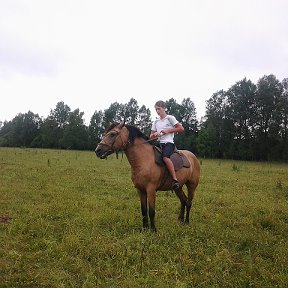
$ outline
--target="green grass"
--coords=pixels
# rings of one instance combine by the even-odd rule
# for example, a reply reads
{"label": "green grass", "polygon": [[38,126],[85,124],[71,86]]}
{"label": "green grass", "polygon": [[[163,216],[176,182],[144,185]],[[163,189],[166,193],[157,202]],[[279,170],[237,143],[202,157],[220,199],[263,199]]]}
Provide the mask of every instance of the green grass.
{"label": "green grass", "polygon": [[125,157],[110,156],[107,161],[96,158],[93,152],[29,149],[0,148],[0,287],[270,287],[287,287],[288,279],[288,165],[276,163],[260,163],[202,159],[202,171],[201,180],[196,192],[192,209],[189,227],[177,223],[179,203],[173,192],[159,192],[157,196],[156,209],[156,224],[159,232],[141,231],[142,223],[138,196],[130,179],[130,167]]}

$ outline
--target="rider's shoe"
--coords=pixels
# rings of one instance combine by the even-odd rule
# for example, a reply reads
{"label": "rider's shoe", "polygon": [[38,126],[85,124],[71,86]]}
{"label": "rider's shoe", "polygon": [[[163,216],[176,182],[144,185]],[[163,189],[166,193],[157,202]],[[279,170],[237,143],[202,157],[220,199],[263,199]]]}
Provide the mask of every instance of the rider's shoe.
{"label": "rider's shoe", "polygon": [[172,186],[172,190],[174,190],[174,191],[179,189],[180,187],[180,185],[178,181],[174,180],[173,181]]}

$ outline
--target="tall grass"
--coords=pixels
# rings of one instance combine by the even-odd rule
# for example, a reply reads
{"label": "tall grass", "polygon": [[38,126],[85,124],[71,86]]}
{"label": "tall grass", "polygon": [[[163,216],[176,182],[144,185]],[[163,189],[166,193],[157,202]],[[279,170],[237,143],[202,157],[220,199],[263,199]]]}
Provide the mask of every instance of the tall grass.
{"label": "tall grass", "polygon": [[183,226],[177,223],[179,203],[173,192],[158,192],[156,206],[156,217],[157,233],[142,231],[139,200],[130,178],[130,168],[125,156],[117,160],[114,155],[105,160],[97,159],[93,152],[29,149],[16,149],[0,148],[0,287],[287,287],[288,279],[288,246],[287,242],[288,228],[288,165],[284,164],[209,160],[202,159],[202,172],[201,181],[196,191],[189,226]]}

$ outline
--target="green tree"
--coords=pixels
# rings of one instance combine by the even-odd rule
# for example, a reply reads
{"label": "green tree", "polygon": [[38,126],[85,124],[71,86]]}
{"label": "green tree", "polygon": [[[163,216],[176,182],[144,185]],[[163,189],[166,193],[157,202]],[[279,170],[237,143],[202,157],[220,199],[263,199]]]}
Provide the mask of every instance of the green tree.
{"label": "green tree", "polygon": [[57,103],[55,109],[50,111],[50,117],[55,120],[59,128],[63,128],[68,124],[69,114],[71,110],[69,106],[67,105],[62,101],[61,101]]}
{"label": "green tree", "polygon": [[194,103],[190,98],[184,98],[181,103],[180,109],[180,116],[181,122],[183,125],[186,131],[190,131],[194,133],[195,134],[197,134],[198,130],[198,124],[196,110]]}
{"label": "green tree", "polygon": [[25,146],[29,147],[33,141],[38,135],[39,134],[42,122],[42,120],[39,116],[38,114],[35,114],[30,111],[28,111],[28,112],[24,114],[23,124],[22,131],[21,136],[22,134],[23,141],[22,139],[24,146]]}
{"label": "green tree", "polygon": [[136,121],[137,121],[139,107],[137,101],[133,98],[131,98],[128,103],[123,105],[124,111],[123,110],[124,114],[125,123],[132,125],[136,125]]}
{"label": "green tree", "polygon": [[147,109],[145,105],[143,105],[139,108],[136,121],[136,125],[144,134],[149,135],[151,130],[151,113],[149,108],[148,107]]}
{"label": "green tree", "polygon": [[193,101],[189,98],[184,98],[181,103],[180,107],[179,108],[179,120],[182,124],[184,128],[184,133],[183,133],[178,136],[179,140],[181,143],[183,148],[190,150],[196,153],[198,152],[197,149],[197,143],[198,127],[198,123],[195,105],[194,105]]}
{"label": "green tree", "polygon": [[283,91],[281,96],[280,105],[280,110],[279,108],[282,117],[281,118],[280,129],[281,145],[280,147],[282,159],[286,161],[288,160],[288,78],[284,78],[282,82]]}
{"label": "green tree", "polygon": [[216,157],[218,153],[217,149],[215,149],[217,146],[217,132],[212,122],[211,122],[206,126],[208,127],[204,127],[199,131],[197,139],[197,148],[199,155],[200,155],[205,158],[212,158]]}
{"label": "green tree", "polygon": [[16,144],[13,144],[13,125],[12,121],[4,121],[2,128],[1,126],[0,135],[0,146],[5,147],[16,146]]}
{"label": "green tree", "polygon": [[60,141],[61,145],[61,147],[68,149],[77,149],[82,150],[87,149],[89,145],[88,140],[88,130],[84,124],[84,122],[83,118],[84,112],[80,112],[78,108],[73,111],[69,113],[67,123],[65,127],[63,137]]}
{"label": "green tree", "polygon": [[222,90],[213,94],[211,98],[206,101],[206,123],[202,127],[207,128],[210,123],[215,127],[217,140],[215,144],[215,152],[216,150],[215,157],[224,158],[228,158],[230,149],[234,135],[233,134],[233,123],[229,116],[229,110],[228,97],[228,93]]}
{"label": "green tree", "polygon": [[231,131],[233,135],[232,145],[230,147],[230,154],[232,158],[243,159],[252,158],[250,144],[253,139],[251,133],[253,126],[253,116],[255,113],[255,103],[256,85],[251,82],[245,78],[242,80],[235,83],[227,92],[227,104],[226,117],[230,119],[233,123],[233,131]]}
{"label": "green tree", "polygon": [[274,152],[279,152],[273,149],[279,144],[279,138],[278,138],[280,130],[281,114],[280,108],[281,98],[283,88],[282,84],[278,81],[274,75],[270,75],[268,76],[264,76],[257,81],[256,104],[254,117],[255,121],[255,130],[256,142],[254,148],[254,150],[258,159],[268,160],[271,157],[275,157],[276,155],[273,156]]}
{"label": "green tree", "polygon": [[13,118],[11,122],[5,122],[3,127],[2,127],[0,135],[1,139],[0,143],[2,145],[16,147],[24,146],[29,148],[34,139],[39,133],[42,121],[38,114],[34,114],[33,112],[29,111],[24,114],[20,113]]}
{"label": "green tree", "polygon": [[63,139],[64,131],[65,128],[68,124],[70,111],[71,111],[70,107],[61,101],[56,104],[55,109],[51,109],[49,114],[47,118],[43,122],[39,136],[35,139],[33,145],[38,147],[49,148],[62,148],[61,139]]}
{"label": "green tree", "polygon": [[99,111],[95,111],[91,118],[89,126],[89,137],[90,149],[95,149],[95,148],[100,141],[104,131],[104,118],[103,120],[104,115],[102,111],[101,110]]}
{"label": "green tree", "polygon": [[50,116],[49,116],[45,119],[44,119],[40,129],[39,135],[34,139],[32,143],[32,147],[49,148],[60,148],[59,140],[60,140],[63,134],[63,129],[62,129],[58,127],[58,123]]}
{"label": "green tree", "polygon": [[116,122],[120,122],[124,120],[125,112],[124,114],[125,109],[123,104],[119,104],[118,102],[113,102],[109,107],[109,108],[104,110],[103,124],[105,129],[112,123]]}

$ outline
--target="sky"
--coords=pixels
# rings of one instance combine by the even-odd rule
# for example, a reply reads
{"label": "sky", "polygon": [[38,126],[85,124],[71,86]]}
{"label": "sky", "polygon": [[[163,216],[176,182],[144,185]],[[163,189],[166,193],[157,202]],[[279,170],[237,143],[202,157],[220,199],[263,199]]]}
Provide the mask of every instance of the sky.
{"label": "sky", "polygon": [[95,111],[108,109],[114,101],[125,105],[132,98],[136,99],[139,106],[144,105],[151,110],[152,118],[156,116],[154,106],[156,101],[174,99],[180,104],[184,98],[190,98],[194,103],[198,119],[205,115],[206,102],[217,90],[226,90],[245,77],[255,83],[263,76],[273,74],[280,81],[288,77],[288,0],[282,0],[174,0],[100,0],[0,0],[0,121],[10,121],[19,113],[26,113],[30,111],[46,118],[61,100],[73,110],[79,108],[84,114],[85,123],[89,124],[91,117]]}

